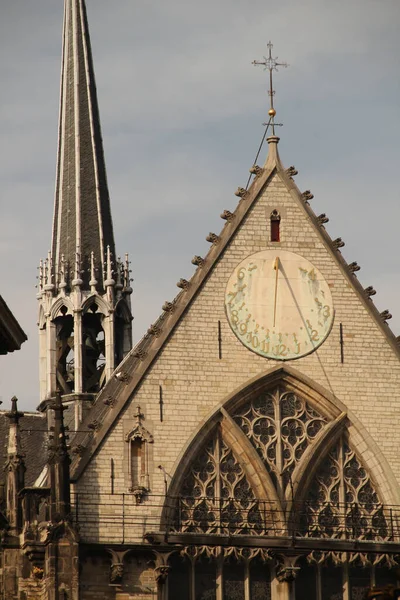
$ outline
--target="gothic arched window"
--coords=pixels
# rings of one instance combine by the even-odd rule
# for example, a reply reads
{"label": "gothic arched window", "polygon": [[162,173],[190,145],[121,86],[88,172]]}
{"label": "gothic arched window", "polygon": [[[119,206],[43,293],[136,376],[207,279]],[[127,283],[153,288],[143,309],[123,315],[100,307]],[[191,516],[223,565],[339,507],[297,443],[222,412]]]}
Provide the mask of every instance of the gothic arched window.
{"label": "gothic arched window", "polygon": [[275,208],[271,213],[270,218],[270,241],[273,242],[279,242],[280,240],[280,225],[281,217],[279,213]]}

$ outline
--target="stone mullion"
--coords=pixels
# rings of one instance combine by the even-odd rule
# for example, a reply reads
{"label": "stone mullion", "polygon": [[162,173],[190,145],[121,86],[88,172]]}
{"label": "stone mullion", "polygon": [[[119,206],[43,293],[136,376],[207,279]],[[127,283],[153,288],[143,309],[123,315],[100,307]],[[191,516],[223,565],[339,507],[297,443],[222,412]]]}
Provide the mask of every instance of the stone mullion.
{"label": "stone mullion", "polygon": [[219,429],[218,430],[215,440],[214,455],[216,475],[215,484],[215,497],[217,505],[218,517],[218,533],[222,533],[221,528],[221,510],[222,506],[221,487],[221,473],[220,469],[221,453],[221,433]]}
{"label": "stone mullion", "polygon": [[346,503],[345,483],[344,478],[344,457],[343,438],[341,438],[339,444],[339,454],[338,459],[340,474],[339,497],[339,520],[343,518],[343,523],[344,531],[347,538],[346,529],[346,521],[345,517],[347,508]]}
{"label": "stone mullion", "polygon": [[196,600],[195,575],[195,569],[196,561],[193,557],[190,561],[190,600]]}
{"label": "stone mullion", "polygon": [[223,579],[223,554],[220,547],[219,549],[219,554],[216,560],[216,600],[224,600]]}
{"label": "stone mullion", "polygon": [[284,497],[283,494],[282,477],[283,461],[283,453],[281,431],[281,408],[280,401],[281,391],[278,385],[275,395],[274,399],[275,409],[275,419],[277,436],[276,447],[276,470],[278,493],[280,500],[282,501]]}
{"label": "stone mullion", "polygon": [[250,597],[251,592],[250,581],[250,561],[246,560],[244,564],[244,596],[245,600],[251,600],[251,595]]}

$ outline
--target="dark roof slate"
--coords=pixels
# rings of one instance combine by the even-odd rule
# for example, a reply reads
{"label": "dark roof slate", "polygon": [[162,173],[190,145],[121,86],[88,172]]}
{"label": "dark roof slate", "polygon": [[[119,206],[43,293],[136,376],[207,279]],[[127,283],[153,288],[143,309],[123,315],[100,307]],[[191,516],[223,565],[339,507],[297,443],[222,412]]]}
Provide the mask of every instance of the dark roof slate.
{"label": "dark roof slate", "polygon": [[52,254],[54,274],[54,282],[57,286],[62,254],[66,262],[67,278],[74,276],[75,262],[75,253],[79,251],[81,258],[81,277],[83,281],[82,289],[89,289],[90,271],[90,254],[94,252],[97,280],[102,288],[103,281],[103,266],[107,245],[115,258],[115,246],[101,130],[96,88],[86,9],[84,0],[66,0],[64,20],[59,134],[54,219],[53,224]]}

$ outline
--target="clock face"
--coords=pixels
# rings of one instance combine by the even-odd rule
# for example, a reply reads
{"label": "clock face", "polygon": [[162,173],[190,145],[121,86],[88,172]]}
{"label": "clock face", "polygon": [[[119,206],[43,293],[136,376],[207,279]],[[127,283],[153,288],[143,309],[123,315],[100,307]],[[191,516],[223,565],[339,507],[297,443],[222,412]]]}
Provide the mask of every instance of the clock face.
{"label": "clock face", "polygon": [[246,347],[262,356],[279,360],[292,360],[308,354],[320,346],[328,336],[333,323],[334,313],[331,293],[328,284],[320,272],[307,260],[299,255],[283,250],[277,249],[261,251],[246,258],[235,269],[229,279],[225,296],[225,303],[227,318],[234,333]]}

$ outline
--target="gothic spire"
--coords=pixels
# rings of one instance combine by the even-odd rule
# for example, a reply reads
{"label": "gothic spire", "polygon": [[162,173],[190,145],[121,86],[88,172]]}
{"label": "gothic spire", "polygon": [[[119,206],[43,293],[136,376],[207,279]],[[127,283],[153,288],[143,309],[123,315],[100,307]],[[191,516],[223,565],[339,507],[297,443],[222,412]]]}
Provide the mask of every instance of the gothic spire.
{"label": "gothic spire", "polygon": [[53,282],[57,290],[60,283],[61,261],[64,264],[68,279],[73,279],[76,262],[79,260],[81,268],[82,289],[90,289],[91,267],[91,253],[94,253],[96,276],[101,288],[103,285],[103,264],[108,247],[115,258],[114,239],[96,89],[86,10],[85,0],[65,0],[59,129],[57,168],[52,244]]}

